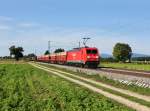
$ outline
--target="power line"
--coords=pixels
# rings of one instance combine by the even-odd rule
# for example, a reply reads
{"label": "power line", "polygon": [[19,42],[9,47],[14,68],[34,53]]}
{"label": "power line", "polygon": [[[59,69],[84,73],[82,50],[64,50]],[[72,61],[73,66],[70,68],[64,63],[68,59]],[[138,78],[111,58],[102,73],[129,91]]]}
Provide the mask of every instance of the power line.
{"label": "power line", "polygon": [[35,55],[37,55],[37,50],[35,48]]}
{"label": "power line", "polygon": [[81,46],[81,42],[79,40],[79,49]]}
{"label": "power line", "polygon": [[92,39],[90,38],[82,38],[83,40],[83,44],[86,48],[86,44],[89,39]]}
{"label": "power line", "polygon": [[51,52],[51,41],[48,41],[48,48],[50,54]]}

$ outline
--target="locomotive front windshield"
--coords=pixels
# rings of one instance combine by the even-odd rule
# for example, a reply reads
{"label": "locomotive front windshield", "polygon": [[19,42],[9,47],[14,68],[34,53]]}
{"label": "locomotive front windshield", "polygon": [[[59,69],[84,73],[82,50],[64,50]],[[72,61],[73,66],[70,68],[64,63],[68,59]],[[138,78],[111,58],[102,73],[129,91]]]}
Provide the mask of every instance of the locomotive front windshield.
{"label": "locomotive front windshield", "polygon": [[88,53],[86,54],[97,54],[98,53],[97,50],[89,50],[89,48],[86,52]]}

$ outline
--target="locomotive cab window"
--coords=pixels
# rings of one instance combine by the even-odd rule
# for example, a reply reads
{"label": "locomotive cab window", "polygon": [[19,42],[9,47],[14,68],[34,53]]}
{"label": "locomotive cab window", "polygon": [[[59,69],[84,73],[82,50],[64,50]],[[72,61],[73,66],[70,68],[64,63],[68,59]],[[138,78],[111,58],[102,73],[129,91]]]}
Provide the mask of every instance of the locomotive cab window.
{"label": "locomotive cab window", "polygon": [[97,54],[98,53],[97,50],[87,50],[87,52],[86,50],[87,54]]}
{"label": "locomotive cab window", "polygon": [[91,54],[91,50],[87,50],[87,52],[86,50],[87,54]]}
{"label": "locomotive cab window", "polygon": [[97,50],[92,50],[92,54],[97,54]]}

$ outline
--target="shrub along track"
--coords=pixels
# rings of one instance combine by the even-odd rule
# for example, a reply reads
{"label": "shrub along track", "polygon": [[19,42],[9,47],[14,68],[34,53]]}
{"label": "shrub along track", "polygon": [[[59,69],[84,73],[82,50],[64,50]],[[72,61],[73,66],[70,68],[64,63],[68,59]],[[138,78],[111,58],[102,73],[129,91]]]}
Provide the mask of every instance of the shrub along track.
{"label": "shrub along track", "polygon": [[[113,94],[100,88],[95,86],[96,85],[97,85],[107,88],[111,90],[117,91],[117,92],[121,93],[141,99],[145,101],[150,102],[150,98],[149,96],[145,96],[135,93],[125,90],[124,90],[117,88],[101,83],[88,79],[78,76],[76,76],[72,74],[62,71],[49,68],[45,67],[44,66],[32,63],[30,63],[32,66],[33,64],[33,66],[46,71],[49,72],[53,73],[53,74],[70,81],[74,83],[78,84],[87,88],[93,91],[101,94],[116,101],[125,105],[132,108],[137,110],[138,111],[150,111],[150,108],[144,105],[141,105],[141,104],[127,99],[123,97],[119,96],[115,94]],[[92,85],[88,83],[96,84],[94,85]],[[70,75],[72,76],[69,76]]]}

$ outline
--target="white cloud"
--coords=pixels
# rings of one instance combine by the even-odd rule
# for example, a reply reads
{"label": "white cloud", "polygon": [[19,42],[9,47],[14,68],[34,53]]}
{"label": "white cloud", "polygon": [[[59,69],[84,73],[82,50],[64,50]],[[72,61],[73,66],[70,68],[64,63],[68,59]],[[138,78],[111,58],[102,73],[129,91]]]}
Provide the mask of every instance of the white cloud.
{"label": "white cloud", "polygon": [[[82,41],[82,38],[88,36],[86,37],[91,37],[91,40],[87,41],[90,46],[94,46],[100,49],[100,53],[107,53],[111,54],[114,46],[116,42],[122,42],[129,43],[133,49],[134,51],[147,54],[150,53],[148,49],[150,47],[146,46],[150,43],[148,43],[149,39],[145,40],[144,42],[146,45],[142,45],[142,44],[140,38],[136,38],[132,36],[123,36],[123,35],[107,31],[107,30],[96,29],[80,28],[73,28],[55,27],[57,28],[51,27],[47,28],[43,27],[41,28],[36,28],[36,30],[32,30],[28,31],[21,28],[16,32],[12,34],[11,32],[7,37],[7,35],[2,36],[2,33],[0,37],[0,38],[3,43],[4,43],[2,46],[0,45],[1,50],[0,55],[4,55],[3,51],[4,53],[5,51],[5,55],[7,50],[7,56],[9,53],[8,46],[14,44],[17,46],[21,46],[24,48],[25,52],[25,54],[31,53],[37,51],[35,52],[39,55],[43,54],[46,49],[47,51],[48,46],[47,45],[49,40],[52,41],[51,46],[52,51],[53,51],[57,48],[59,48],[61,47],[67,50],[68,50],[74,47],[77,47],[79,41]],[[24,25],[26,26],[32,26],[28,24]],[[4,37],[6,38],[4,42]],[[142,50],[141,48],[141,44],[142,46]]]}
{"label": "white cloud", "polygon": [[8,30],[12,29],[11,22],[13,19],[10,17],[4,16],[0,16],[0,31]]}
{"label": "white cloud", "polygon": [[25,22],[23,23],[19,23],[18,26],[22,28],[29,28],[36,27],[40,24],[33,23],[29,23]]}
{"label": "white cloud", "polygon": [[0,25],[0,30],[9,30],[13,28],[10,26],[4,25]]}
{"label": "white cloud", "polygon": [[0,16],[0,21],[12,21],[13,19],[13,18],[5,16]]}

